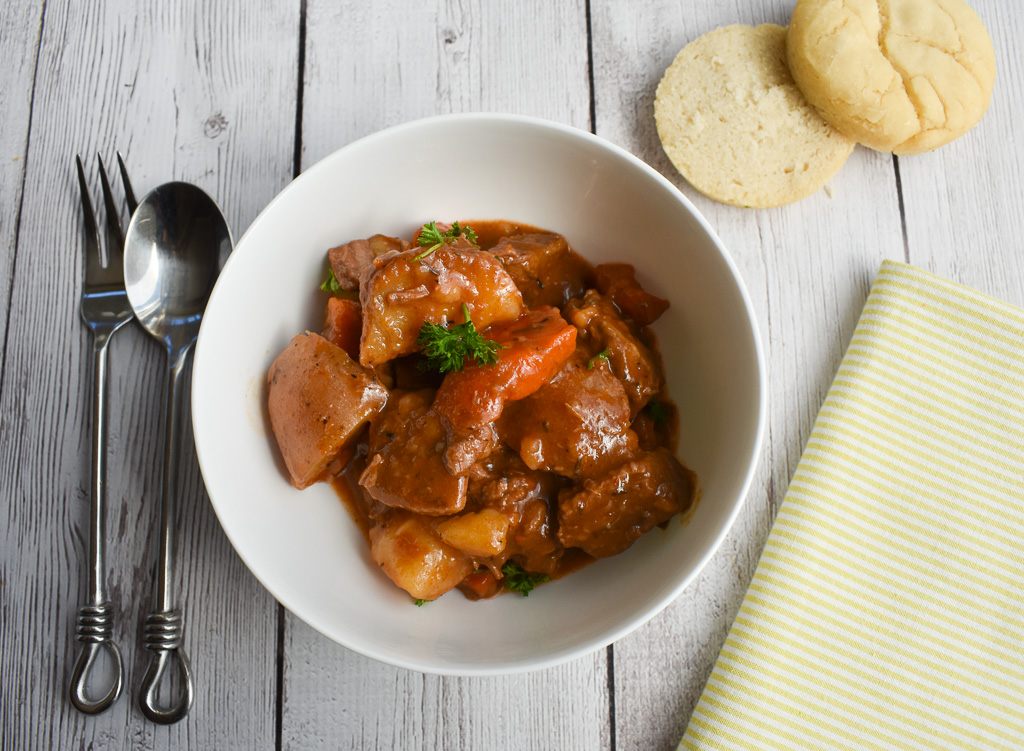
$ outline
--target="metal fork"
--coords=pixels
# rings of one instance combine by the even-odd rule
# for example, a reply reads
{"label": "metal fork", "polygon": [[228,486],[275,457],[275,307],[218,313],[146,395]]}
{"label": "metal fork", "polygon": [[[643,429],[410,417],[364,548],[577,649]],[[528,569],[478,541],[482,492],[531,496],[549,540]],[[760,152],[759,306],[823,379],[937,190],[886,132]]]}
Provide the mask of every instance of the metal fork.
{"label": "metal fork", "polygon": [[[75,156],[85,220],[85,268],[81,307],[82,318],[91,331],[94,345],[92,451],[93,457],[91,485],[89,595],[87,602],[79,608],[76,624],[76,638],[83,646],[73,671],[70,687],[70,698],[76,708],[85,714],[97,714],[109,708],[120,696],[124,681],[124,669],[120,650],[112,639],[113,609],[106,596],[104,577],[105,476],[107,355],[109,340],[113,333],[134,317],[125,289],[122,258],[124,241],[118,210],[114,202],[102,159],[97,155],[106,216],[106,265],[102,264],[98,227],[89,194],[81,159]],[[106,649],[115,667],[114,682],[107,692],[98,698],[90,698],[88,688],[93,668],[102,649]],[[122,158],[119,152],[117,158],[129,211],[133,213],[137,205]]]}

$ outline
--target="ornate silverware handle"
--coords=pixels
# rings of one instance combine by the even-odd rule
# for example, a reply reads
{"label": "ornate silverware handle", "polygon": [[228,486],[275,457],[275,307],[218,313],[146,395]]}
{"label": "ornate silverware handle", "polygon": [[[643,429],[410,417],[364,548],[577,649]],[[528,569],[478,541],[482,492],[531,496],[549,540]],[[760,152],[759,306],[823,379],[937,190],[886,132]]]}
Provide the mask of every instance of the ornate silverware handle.
{"label": "ornate silverware handle", "polygon": [[[194,696],[193,682],[190,663],[181,646],[182,618],[180,611],[150,613],[146,618],[144,625],[144,645],[151,653],[150,661],[140,687],[140,707],[147,718],[154,722],[162,724],[172,724],[184,718],[190,710]],[[161,706],[158,694],[160,684],[165,680],[174,680],[168,673],[173,663],[177,664],[180,686],[177,699],[166,706]]]}
{"label": "ornate silverware handle", "polygon": [[[94,407],[92,445],[93,457],[91,488],[89,601],[79,608],[76,626],[76,638],[83,646],[73,671],[70,687],[70,699],[78,710],[87,714],[97,714],[109,708],[120,696],[123,686],[124,672],[120,650],[112,640],[113,611],[106,597],[104,581],[105,559],[105,496],[106,392],[107,346],[110,336],[97,333],[94,354]],[[97,698],[90,698],[88,685],[100,651],[104,649],[110,654],[115,672],[113,683],[106,692]]]}
{"label": "ornate silverware handle", "polygon": [[[181,646],[182,626],[182,613],[173,606],[173,586],[177,493],[177,483],[181,413],[179,408],[184,380],[182,376],[189,348],[171,355],[168,376],[168,393],[166,401],[166,420],[167,430],[164,451],[161,514],[160,555],[158,562],[157,609],[147,616],[144,623],[144,645],[151,654],[149,664],[140,687],[139,703],[143,712],[151,721],[162,724],[171,724],[184,718],[190,710],[195,695],[190,664]],[[169,676],[168,669],[173,662],[177,664],[179,680],[176,699],[161,707],[159,700],[159,685]]]}

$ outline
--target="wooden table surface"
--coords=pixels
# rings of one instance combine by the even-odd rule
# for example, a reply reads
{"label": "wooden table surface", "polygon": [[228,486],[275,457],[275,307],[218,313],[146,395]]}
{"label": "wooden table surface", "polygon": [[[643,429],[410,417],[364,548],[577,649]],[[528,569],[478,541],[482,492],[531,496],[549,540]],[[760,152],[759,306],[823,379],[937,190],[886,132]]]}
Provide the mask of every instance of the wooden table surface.
{"label": "wooden table surface", "polygon": [[[731,623],[815,416],[882,259],[902,260],[1024,306],[1024,153],[1014,113],[1021,113],[1023,5],[1005,0],[974,0],[995,44],[1000,68],[991,107],[974,131],[931,154],[898,158],[859,147],[828,188],[799,203],[775,210],[743,210],[708,201],[678,177],[660,148],[653,123],[653,93],[663,71],[686,42],[722,24],[787,23],[793,0],[377,0],[98,2],[11,0],[0,7],[0,312],[0,500],[0,746],[4,749],[334,749],[674,749]],[[498,111],[538,116],[592,131],[643,158],[675,183],[709,219],[731,252],[751,293],[765,347],[770,389],[769,421],[759,468],[741,514],[720,550],[689,589],[650,622],[606,649],[558,667],[520,676],[462,679],[421,674],[376,663],[327,640],[278,605],[235,555],[208,503],[189,434],[184,446],[177,584],[186,613],[185,647],[193,662],[197,695],[189,718],[168,728],[145,721],[135,700],[146,651],[139,646],[139,622],[152,601],[164,393],[165,353],[133,324],[112,340],[110,362],[107,582],[130,678],[125,696],[106,714],[87,718],[71,708],[66,690],[77,650],[72,634],[77,606],[85,599],[90,471],[91,339],[80,318],[82,217],[72,158],[84,155],[94,196],[100,195],[94,155],[123,153],[139,194],[170,178],[196,182],[220,202],[237,239],[265,204],[298,173],[355,138],[423,116],[463,111]]]}

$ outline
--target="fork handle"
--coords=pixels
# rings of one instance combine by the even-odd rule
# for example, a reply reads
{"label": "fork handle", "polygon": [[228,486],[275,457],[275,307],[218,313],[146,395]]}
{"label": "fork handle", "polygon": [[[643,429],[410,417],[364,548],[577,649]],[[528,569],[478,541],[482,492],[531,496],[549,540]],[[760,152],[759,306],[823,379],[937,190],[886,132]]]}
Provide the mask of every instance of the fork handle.
{"label": "fork handle", "polygon": [[[109,708],[120,696],[124,680],[123,664],[119,648],[112,640],[113,611],[106,599],[104,579],[105,545],[105,478],[107,358],[109,335],[104,332],[97,332],[94,351],[92,454],[93,458],[91,481],[89,595],[87,603],[80,607],[76,627],[76,639],[84,645],[80,653],[73,671],[70,687],[70,697],[73,705],[80,711],[87,714],[97,714]],[[111,687],[97,699],[89,698],[88,684],[99,653],[105,649],[112,658],[115,672]]]}
{"label": "fork handle", "polygon": [[[124,680],[123,662],[119,648],[110,638],[112,622],[112,609],[108,602],[97,605],[86,605],[81,607],[78,614],[76,630],[77,639],[84,643],[73,671],[70,689],[70,697],[73,705],[84,714],[98,714],[106,710],[116,702],[122,691]],[[92,699],[89,694],[90,677],[97,658],[102,650],[106,650],[112,660],[115,674],[112,684],[104,695]]]}

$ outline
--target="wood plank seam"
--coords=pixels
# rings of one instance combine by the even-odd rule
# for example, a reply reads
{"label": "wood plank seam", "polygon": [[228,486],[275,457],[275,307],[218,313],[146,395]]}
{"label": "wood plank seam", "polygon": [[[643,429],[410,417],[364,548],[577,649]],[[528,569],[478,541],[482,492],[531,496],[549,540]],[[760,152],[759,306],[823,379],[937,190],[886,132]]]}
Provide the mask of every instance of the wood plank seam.
{"label": "wood plank seam", "polygon": [[33,61],[32,82],[21,169],[21,178],[18,194],[13,243],[13,257],[11,263],[11,272],[8,279],[7,302],[4,327],[3,350],[0,360],[0,397],[2,397],[5,380],[7,357],[7,348],[13,304],[14,281],[17,273],[17,263],[25,189],[28,169],[28,155],[31,142],[32,125],[38,75],[38,67],[46,14],[46,4],[44,0],[40,13],[39,29],[35,45],[35,57]]}

